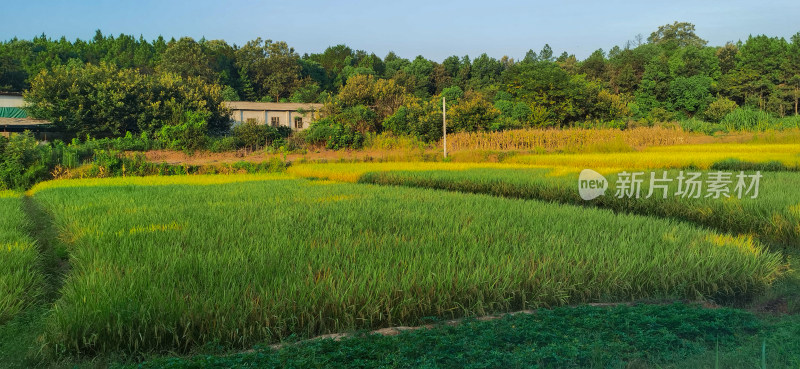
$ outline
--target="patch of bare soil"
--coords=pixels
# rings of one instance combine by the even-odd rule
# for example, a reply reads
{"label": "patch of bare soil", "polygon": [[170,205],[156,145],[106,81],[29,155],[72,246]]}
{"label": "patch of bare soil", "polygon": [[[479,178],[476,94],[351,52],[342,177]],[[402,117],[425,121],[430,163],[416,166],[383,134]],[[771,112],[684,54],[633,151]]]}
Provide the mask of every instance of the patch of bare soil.
{"label": "patch of bare soil", "polygon": [[768,300],[755,306],[750,309],[755,312],[768,314],[773,315],[785,315],[789,313],[788,301],[784,298],[781,297],[769,300]]}

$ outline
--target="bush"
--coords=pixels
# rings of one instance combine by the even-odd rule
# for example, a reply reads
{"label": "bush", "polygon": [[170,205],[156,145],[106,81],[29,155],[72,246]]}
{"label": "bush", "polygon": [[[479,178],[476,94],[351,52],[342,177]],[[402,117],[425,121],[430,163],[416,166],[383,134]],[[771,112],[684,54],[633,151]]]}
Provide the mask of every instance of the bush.
{"label": "bush", "polygon": [[691,132],[695,132],[702,133],[708,135],[713,135],[718,132],[727,132],[726,127],[720,124],[707,122],[694,118],[683,120],[680,123],[681,127],[684,131]]}
{"label": "bush", "polygon": [[212,152],[220,152],[233,151],[238,149],[237,140],[236,136],[225,136],[223,137],[219,137],[209,138],[208,145],[208,150]]}
{"label": "bush", "polygon": [[341,122],[347,131],[354,131],[362,133],[371,132],[375,132],[378,128],[378,116],[373,110],[366,106],[362,105],[356,105],[358,106],[344,108],[343,111],[334,118],[337,122]]}
{"label": "bush", "polygon": [[31,133],[27,131],[22,134],[12,134],[9,139],[4,138],[0,139],[0,181],[0,189],[24,189],[48,177],[53,158],[53,149],[47,145],[39,145]]}
{"label": "bush", "polygon": [[294,132],[291,127],[285,126],[279,126],[276,131],[278,137],[285,138],[283,139],[288,139],[293,133]]}
{"label": "bush", "polygon": [[733,101],[723,97],[719,97],[719,98],[710,104],[704,113],[705,117],[709,120],[713,122],[719,122],[727,115],[735,110],[739,106]]}
{"label": "bush", "polygon": [[761,110],[749,108],[737,108],[729,113],[722,119],[721,123],[729,131],[764,131],[772,125],[774,119],[770,114]]}
{"label": "bush", "polygon": [[332,119],[327,117],[314,122],[310,127],[306,136],[306,142],[311,145],[318,146],[324,145],[326,148],[335,150],[349,148],[357,149],[362,147],[364,142],[364,136],[359,132],[347,129],[343,125],[336,122]]}
{"label": "bush", "polygon": [[522,123],[518,120],[504,115],[502,115],[494,120],[488,127],[490,131],[499,131],[515,129],[519,129],[523,127]]}
{"label": "bush", "polygon": [[287,149],[290,151],[305,151],[306,147],[306,137],[308,133],[308,129],[307,130],[294,132],[287,138]]}
{"label": "bush", "polygon": [[656,107],[651,110],[649,114],[650,119],[656,122],[666,122],[674,120],[675,116],[674,112],[670,112],[665,109],[660,107]]}
{"label": "bush", "polygon": [[409,122],[409,118],[410,113],[408,108],[404,106],[401,106],[391,115],[385,118],[382,124],[384,131],[388,131],[398,135],[403,135],[410,134]]}
{"label": "bush", "polygon": [[256,150],[270,145],[275,140],[281,136],[279,130],[270,126],[262,124],[258,124],[256,120],[252,119],[248,119],[247,121],[233,128],[233,135],[236,139],[236,145],[239,147],[246,147],[252,150]]}
{"label": "bush", "polygon": [[204,112],[199,112],[189,111],[184,114],[182,121],[178,124],[170,124],[162,126],[157,135],[158,139],[166,143],[167,147],[173,149],[191,152],[205,148],[208,139],[207,134],[208,121],[209,114]]}

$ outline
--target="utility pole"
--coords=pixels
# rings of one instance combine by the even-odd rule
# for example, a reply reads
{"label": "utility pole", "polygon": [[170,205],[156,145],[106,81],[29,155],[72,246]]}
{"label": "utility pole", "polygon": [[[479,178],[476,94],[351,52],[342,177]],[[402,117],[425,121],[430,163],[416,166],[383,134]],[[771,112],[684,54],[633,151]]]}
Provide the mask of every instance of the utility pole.
{"label": "utility pole", "polygon": [[447,144],[446,137],[447,133],[446,126],[446,99],[443,95],[442,100],[443,108],[442,106],[443,120],[443,150],[444,158],[447,158]]}

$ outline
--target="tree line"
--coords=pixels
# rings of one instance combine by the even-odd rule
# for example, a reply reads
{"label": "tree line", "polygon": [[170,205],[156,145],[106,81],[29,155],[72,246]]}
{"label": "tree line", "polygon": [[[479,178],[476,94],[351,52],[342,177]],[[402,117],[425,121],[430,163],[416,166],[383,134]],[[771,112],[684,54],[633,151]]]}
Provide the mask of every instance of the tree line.
{"label": "tree line", "polygon": [[[496,130],[529,127],[556,127],[589,125],[624,126],[632,121],[643,122],[695,119],[718,123],[737,110],[758,111],[776,118],[797,115],[800,96],[800,32],[787,39],[760,35],[720,46],[710,46],[696,34],[693,24],[677,22],[659,27],[644,41],[642,37],[606,51],[599,49],[583,60],[565,52],[556,57],[548,44],[538,52],[531,50],[520,60],[509,58],[451,56],[438,63],[421,56],[408,60],[391,52],[384,57],[342,45],[328,47],[324,52],[300,55],[285,42],[257,39],[240,46],[220,40],[158,39],[151,41],[126,35],[107,36],[98,31],[92,40],[53,40],[43,35],[30,40],[14,39],[0,43],[0,91],[28,91],[31,100],[40,102],[39,115],[85,125],[118,120],[125,122],[101,131],[104,135],[118,135],[126,130],[145,131],[159,124],[170,124],[169,113],[179,117],[181,109],[204,110],[212,119],[211,127],[223,126],[216,122],[225,113],[216,108],[221,100],[324,102],[323,118],[309,132],[309,140],[342,146],[356,146],[360,136],[372,132],[411,134],[430,141],[440,139],[441,96],[448,97],[448,119],[454,131]],[[129,86],[122,94],[150,94],[142,111],[115,112],[102,108],[67,117],[68,111],[53,112],[54,99],[66,98],[69,82],[79,78],[95,82],[79,83],[89,89],[106,86],[107,95],[114,96],[115,88],[102,83],[102,78],[126,73]],[[175,102],[173,107],[155,112],[153,105],[165,98]],[[192,106],[192,98],[206,101],[204,106]],[[96,132],[94,126],[74,132]],[[179,91],[205,91],[197,95]],[[62,107],[78,105],[62,103]]]}

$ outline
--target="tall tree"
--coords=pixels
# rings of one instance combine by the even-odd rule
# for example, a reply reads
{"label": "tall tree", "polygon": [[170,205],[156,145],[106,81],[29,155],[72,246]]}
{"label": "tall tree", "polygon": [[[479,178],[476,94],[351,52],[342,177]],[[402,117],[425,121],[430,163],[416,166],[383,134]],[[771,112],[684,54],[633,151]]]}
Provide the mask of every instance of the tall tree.
{"label": "tall tree", "polygon": [[216,77],[210,66],[210,59],[203,51],[202,47],[196,41],[189,37],[183,37],[177,41],[168,45],[157,67],[157,71],[177,74],[185,78],[191,76],[201,78],[207,81],[212,82],[216,81]]}
{"label": "tall tree", "polygon": [[261,37],[249,42],[237,51],[237,63],[241,70],[253,84],[257,94],[263,98],[269,97],[277,102],[284,97],[288,97],[299,81],[301,69],[299,62],[299,55],[284,42],[274,42],[270,40],[262,41]]}
{"label": "tall tree", "polygon": [[655,44],[664,46],[670,49],[689,46],[701,47],[706,45],[707,41],[702,39],[695,34],[695,25],[687,22],[677,22],[661,26],[648,37],[648,42]]}

